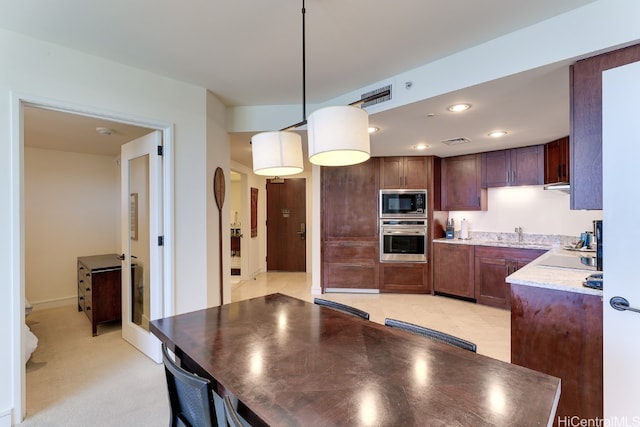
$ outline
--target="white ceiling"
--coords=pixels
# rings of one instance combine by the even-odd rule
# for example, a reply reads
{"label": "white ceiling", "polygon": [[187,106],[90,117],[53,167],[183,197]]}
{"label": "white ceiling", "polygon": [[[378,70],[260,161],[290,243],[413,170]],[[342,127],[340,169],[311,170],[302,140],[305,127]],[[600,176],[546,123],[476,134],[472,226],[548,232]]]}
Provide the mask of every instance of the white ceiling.
{"label": "white ceiling", "polygon": [[[193,0],[189,2],[128,0],[112,0],[107,8],[100,2],[74,1],[0,0],[0,27],[28,35],[207,88],[229,106],[297,104],[301,102],[301,0],[250,1],[246,0]],[[319,103],[589,3],[594,0],[466,0],[450,1],[434,0],[370,1],[306,0],[306,49],[307,103]],[[373,115],[369,121],[382,130],[372,136],[372,155],[417,154],[410,146],[423,141],[432,147],[423,153],[444,156],[546,142],[569,134],[568,62],[499,80]],[[45,127],[49,145],[55,140],[56,122],[40,122],[41,114],[26,118],[28,144],[37,144],[28,135],[42,134]],[[232,159],[250,165],[249,134],[232,135]],[[474,105],[467,113],[454,115],[445,111],[446,106],[461,100]],[[468,137],[473,143],[448,148],[437,141],[458,136]],[[84,147],[92,145],[87,141],[95,136],[95,125],[84,126],[88,134],[73,133]],[[487,138],[486,133],[497,128],[508,130],[510,134],[499,142]],[[60,120],[61,127],[68,131],[71,125]],[[62,139],[68,142],[73,138],[67,134]]]}

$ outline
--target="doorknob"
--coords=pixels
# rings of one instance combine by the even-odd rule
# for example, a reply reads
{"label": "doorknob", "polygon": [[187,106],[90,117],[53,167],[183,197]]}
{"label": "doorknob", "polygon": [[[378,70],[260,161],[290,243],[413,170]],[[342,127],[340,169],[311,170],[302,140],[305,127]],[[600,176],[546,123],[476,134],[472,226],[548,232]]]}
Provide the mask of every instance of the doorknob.
{"label": "doorknob", "polygon": [[306,236],[306,225],[305,223],[301,223],[300,226],[300,231],[297,232],[297,233],[300,237],[301,240],[305,240]]}
{"label": "doorknob", "polygon": [[640,313],[640,309],[635,308],[631,307],[630,306],[629,302],[624,297],[616,296],[610,299],[610,305],[615,309],[619,311],[630,311],[638,313]]}

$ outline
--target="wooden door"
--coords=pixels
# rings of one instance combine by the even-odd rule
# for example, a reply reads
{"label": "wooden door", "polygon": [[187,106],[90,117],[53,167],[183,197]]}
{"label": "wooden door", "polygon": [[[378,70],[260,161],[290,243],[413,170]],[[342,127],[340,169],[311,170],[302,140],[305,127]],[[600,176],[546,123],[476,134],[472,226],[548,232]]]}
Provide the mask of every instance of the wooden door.
{"label": "wooden door", "polygon": [[302,272],[306,271],[306,182],[304,178],[294,179],[273,179],[267,181],[267,271],[277,271]]}

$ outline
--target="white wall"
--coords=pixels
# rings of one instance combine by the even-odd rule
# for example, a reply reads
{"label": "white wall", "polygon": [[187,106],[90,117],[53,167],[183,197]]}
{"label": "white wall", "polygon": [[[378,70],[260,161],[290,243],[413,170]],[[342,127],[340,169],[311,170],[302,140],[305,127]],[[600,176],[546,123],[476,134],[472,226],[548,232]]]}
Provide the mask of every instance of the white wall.
{"label": "white wall", "polygon": [[460,223],[463,218],[467,219],[470,231],[495,232],[514,232],[515,227],[522,227],[525,234],[551,234],[571,236],[578,236],[581,232],[593,230],[592,220],[602,219],[602,211],[578,211],[569,209],[570,195],[557,190],[544,190],[542,186],[522,186],[514,187],[492,188],[488,189],[487,211],[450,212],[449,217],[455,220],[456,229],[459,229]]}
{"label": "white wall", "polygon": [[[165,241],[168,258],[164,261],[174,268],[168,272],[175,283],[173,311],[179,313],[197,309],[218,301],[218,281],[214,262],[218,255],[218,246],[207,242],[218,242],[217,216],[207,209],[214,204],[211,186],[213,172],[217,166],[229,171],[229,146],[225,126],[225,107],[204,89],[0,29],[0,171],[0,269],[2,273],[0,291],[0,337],[4,350],[0,354],[0,425],[6,422],[7,414],[13,412],[13,422],[19,422],[24,405],[20,384],[24,384],[24,372],[21,368],[20,325],[23,320],[22,288],[24,281],[22,260],[24,225],[22,221],[22,160],[20,100],[49,105],[63,106],[73,111],[82,111],[119,119],[128,119],[150,128],[168,129],[173,137],[172,151],[174,180],[167,183],[174,198],[170,217],[164,218],[175,233]],[[228,242],[228,229],[224,239]],[[228,223],[228,206],[225,218]]]}
{"label": "white wall", "polygon": [[120,252],[119,231],[119,170],[113,157],[73,153],[29,147],[25,147],[25,285],[26,297],[34,304],[77,297],[76,257],[108,253]]}

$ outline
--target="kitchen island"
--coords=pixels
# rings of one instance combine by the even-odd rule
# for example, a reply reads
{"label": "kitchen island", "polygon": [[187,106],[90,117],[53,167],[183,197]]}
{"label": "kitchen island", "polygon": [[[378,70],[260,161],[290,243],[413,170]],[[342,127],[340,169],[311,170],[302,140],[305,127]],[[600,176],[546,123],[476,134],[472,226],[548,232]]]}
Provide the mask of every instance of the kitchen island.
{"label": "kitchen island", "polygon": [[[594,420],[603,418],[603,354],[602,291],[583,286],[584,279],[595,271],[586,266],[579,268],[554,267],[546,264],[556,265],[564,258],[570,262],[584,254],[563,250],[552,250],[507,277],[507,282],[511,284],[511,362],[561,378],[561,395],[556,415],[555,425],[569,425],[571,420]],[[581,266],[579,261],[573,265]]]}

